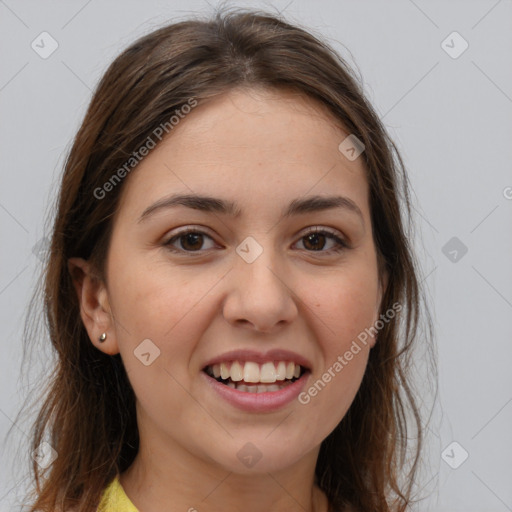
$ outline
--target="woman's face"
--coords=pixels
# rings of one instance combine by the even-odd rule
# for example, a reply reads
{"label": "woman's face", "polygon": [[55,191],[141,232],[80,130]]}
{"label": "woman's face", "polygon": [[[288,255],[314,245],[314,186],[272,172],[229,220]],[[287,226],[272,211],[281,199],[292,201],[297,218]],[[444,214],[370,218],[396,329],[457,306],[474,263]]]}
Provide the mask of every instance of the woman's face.
{"label": "woman's face", "polygon": [[[137,411],[141,440],[159,451],[180,448],[186,455],[236,473],[279,470],[316,455],[319,446],[345,415],[361,383],[373,338],[354,349],[353,341],[377,320],[381,294],[370,216],[367,185],[362,158],[348,159],[338,146],[350,134],[340,129],[315,101],[293,93],[237,90],[192,109],[161,144],[151,151],[127,179],[115,220],[106,266],[108,309],[113,315],[106,342],[97,346],[110,353],[120,352],[137,399]],[[322,199],[341,197],[336,206],[322,207]],[[296,366],[300,365],[301,378],[292,381]]]}

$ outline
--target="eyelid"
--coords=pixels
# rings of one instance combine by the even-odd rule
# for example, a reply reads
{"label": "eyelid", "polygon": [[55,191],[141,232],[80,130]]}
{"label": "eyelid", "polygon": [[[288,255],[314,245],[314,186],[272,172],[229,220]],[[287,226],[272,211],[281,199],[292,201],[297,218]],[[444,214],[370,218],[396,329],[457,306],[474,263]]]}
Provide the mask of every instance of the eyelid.
{"label": "eyelid", "polygon": [[344,238],[344,235],[338,230],[325,226],[318,225],[316,226],[311,226],[299,232],[297,236],[302,237],[307,235],[311,233],[321,232],[326,232],[340,238]]}
{"label": "eyelid", "polygon": [[345,235],[336,229],[325,226],[311,226],[300,232],[298,236],[299,241],[306,236],[311,234],[318,233],[325,233],[330,236],[331,239],[334,240],[338,247],[323,251],[306,251],[309,253],[329,254],[343,251],[351,248],[351,244]]}
{"label": "eyelid", "polygon": [[[331,236],[328,237],[336,243],[337,247],[326,250],[312,251],[305,251],[313,254],[317,253],[322,254],[328,254],[340,252],[351,247],[345,236],[336,229],[325,226],[311,226],[301,231],[294,236],[298,238],[295,244],[308,235],[316,233],[324,233]],[[163,242],[163,246],[172,252],[191,256],[198,255],[208,250],[188,251],[172,247],[170,243],[189,233],[193,233],[203,235],[211,239],[215,243],[214,237],[207,232],[207,228],[192,225],[188,225],[178,229],[170,238]]]}
{"label": "eyelid", "polygon": [[213,236],[208,232],[207,228],[200,226],[188,225],[181,228],[176,228],[179,230],[174,232],[171,237],[165,237],[162,243],[163,246],[174,252],[191,255],[195,253],[199,254],[206,251],[203,250],[197,251],[185,251],[181,249],[176,249],[171,246],[171,242],[172,242],[189,233],[195,233],[203,235],[208,237],[216,243]]}

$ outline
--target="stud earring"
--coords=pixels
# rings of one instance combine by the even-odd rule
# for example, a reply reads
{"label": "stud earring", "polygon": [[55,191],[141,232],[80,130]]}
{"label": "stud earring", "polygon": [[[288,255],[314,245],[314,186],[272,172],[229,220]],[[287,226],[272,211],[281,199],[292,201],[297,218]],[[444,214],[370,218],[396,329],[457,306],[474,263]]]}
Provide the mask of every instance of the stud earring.
{"label": "stud earring", "polygon": [[107,339],[107,335],[106,333],[102,333],[100,337],[99,336],[99,341],[101,342],[105,341],[106,337]]}

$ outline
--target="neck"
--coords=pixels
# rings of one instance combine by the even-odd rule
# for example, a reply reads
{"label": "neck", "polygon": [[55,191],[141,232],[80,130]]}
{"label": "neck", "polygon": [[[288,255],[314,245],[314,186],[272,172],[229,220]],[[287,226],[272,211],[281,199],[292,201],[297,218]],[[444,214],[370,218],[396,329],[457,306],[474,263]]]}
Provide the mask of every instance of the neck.
{"label": "neck", "polygon": [[290,467],[273,471],[263,471],[246,474],[231,472],[211,461],[192,454],[179,444],[168,439],[163,442],[152,435],[147,438],[141,437],[139,451],[132,465],[120,477],[120,482],[129,498],[138,509],[145,512],[155,512],[169,509],[169,503],[173,506],[172,510],[210,512],[217,511],[221,508],[225,512],[235,512],[241,510],[248,512],[259,512],[263,510],[271,512],[327,512],[328,506],[326,495],[314,484],[314,471],[319,449],[315,449]]}

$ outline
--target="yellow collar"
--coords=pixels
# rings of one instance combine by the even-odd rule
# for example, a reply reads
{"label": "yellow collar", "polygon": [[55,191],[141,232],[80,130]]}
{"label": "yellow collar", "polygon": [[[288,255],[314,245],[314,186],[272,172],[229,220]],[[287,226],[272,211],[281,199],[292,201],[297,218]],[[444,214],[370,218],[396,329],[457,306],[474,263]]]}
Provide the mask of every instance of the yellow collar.
{"label": "yellow collar", "polygon": [[119,481],[118,476],[116,476],[103,492],[97,512],[117,512],[121,511],[126,512],[139,512],[138,510],[129,499],[125,493]]}

